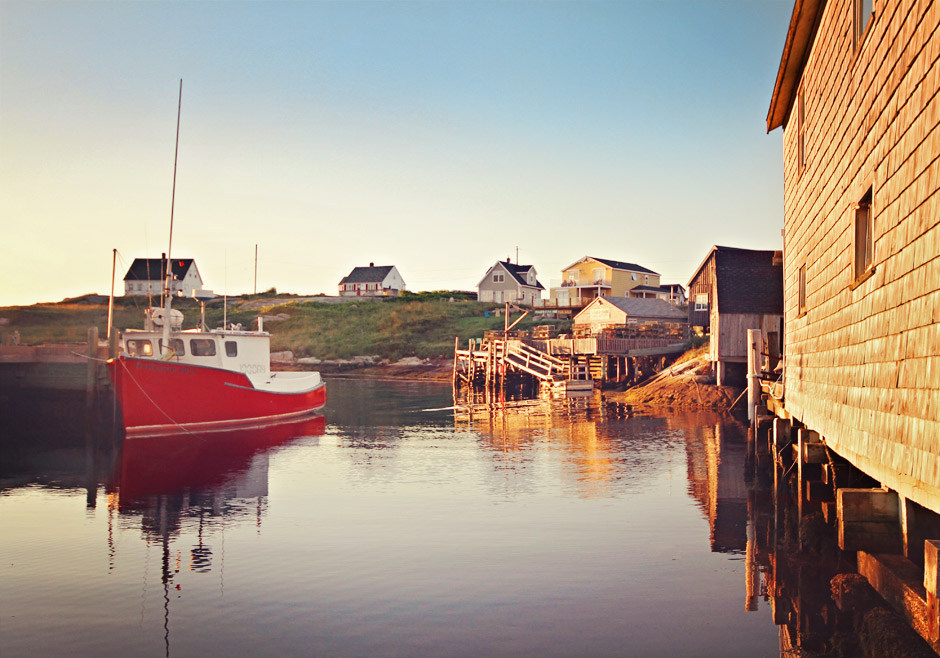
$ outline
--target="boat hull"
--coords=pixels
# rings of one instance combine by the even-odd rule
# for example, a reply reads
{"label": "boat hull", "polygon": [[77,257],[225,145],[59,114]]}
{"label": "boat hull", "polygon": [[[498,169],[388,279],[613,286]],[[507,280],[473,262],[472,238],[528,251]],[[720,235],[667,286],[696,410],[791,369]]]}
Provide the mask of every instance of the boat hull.
{"label": "boat hull", "polygon": [[245,374],[219,368],[142,358],[120,357],[108,361],[109,374],[121,409],[126,436],[130,438],[147,436],[257,427],[313,413],[322,408],[326,401],[326,386],[320,379],[316,385],[298,390],[267,390],[255,387]]}

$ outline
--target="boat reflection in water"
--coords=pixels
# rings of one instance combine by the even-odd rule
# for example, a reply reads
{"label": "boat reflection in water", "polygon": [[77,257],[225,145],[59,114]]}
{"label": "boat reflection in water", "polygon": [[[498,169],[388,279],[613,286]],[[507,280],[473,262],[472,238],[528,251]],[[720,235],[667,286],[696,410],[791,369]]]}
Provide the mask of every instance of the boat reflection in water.
{"label": "boat reflection in water", "polygon": [[120,510],[148,507],[150,497],[158,495],[203,494],[244,498],[241,494],[251,492],[247,497],[266,495],[267,487],[266,451],[296,438],[323,434],[327,422],[321,414],[302,419],[255,428],[199,433],[188,432],[156,437],[128,439],[124,441],[121,457],[113,481],[117,489]]}
{"label": "boat reflection in water", "polygon": [[[148,545],[160,547],[164,652],[169,657],[171,645],[171,602],[182,588],[180,569],[203,574],[212,572],[214,555],[210,539],[217,533],[222,534],[221,544],[224,550],[224,532],[227,526],[247,520],[260,528],[268,493],[268,467],[271,450],[302,438],[323,435],[327,421],[321,414],[297,420],[255,428],[201,433],[180,433],[157,437],[125,439],[109,496],[109,509],[116,509],[121,517],[130,518],[140,515],[142,532]],[[174,546],[191,542],[190,550]]]}

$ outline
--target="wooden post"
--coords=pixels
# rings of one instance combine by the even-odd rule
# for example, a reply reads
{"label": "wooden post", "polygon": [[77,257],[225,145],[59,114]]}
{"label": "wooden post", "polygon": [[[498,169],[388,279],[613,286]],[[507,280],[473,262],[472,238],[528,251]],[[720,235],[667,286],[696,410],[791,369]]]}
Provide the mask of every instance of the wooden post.
{"label": "wooden post", "polygon": [[458,385],[458,359],[459,337],[455,336],[454,359],[453,370],[453,374],[452,381],[455,392]]}
{"label": "wooden post", "polygon": [[115,358],[118,354],[118,350],[119,346],[120,336],[119,332],[115,331],[110,334],[109,341],[108,352],[109,358]]}
{"label": "wooden post", "polygon": [[940,605],[938,605],[938,590],[940,590],[940,568],[937,567],[940,560],[940,540],[925,540],[924,553],[924,585],[927,595],[927,640],[935,646],[940,642]]}
{"label": "wooden post", "polygon": [[86,396],[85,400],[86,432],[91,425],[91,417],[94,411],[94,405],[97,388],[97,361],[98,327],[91,327],[88,331],[88,337],[87,354],[88,358],[86,370]]}
{"label": "wooden post", "polygon": [[96,452],[95,431],[96,427],[95,418],[97,391],[97,375],[98,365],[97,358],[98,336],[98,327],[91,327],[88,331],[88,336],[86,378],[85,417],[84,421],[85,439],[86,489],[86,506],[93,508],[96,501]]}
{"label": "wooden post", "polygon": [[756,415],[756,406],[760,399],[760,360],[761,330],[747,329],[748,350],[747,373],[748,407],[748,420],[753,423]]}

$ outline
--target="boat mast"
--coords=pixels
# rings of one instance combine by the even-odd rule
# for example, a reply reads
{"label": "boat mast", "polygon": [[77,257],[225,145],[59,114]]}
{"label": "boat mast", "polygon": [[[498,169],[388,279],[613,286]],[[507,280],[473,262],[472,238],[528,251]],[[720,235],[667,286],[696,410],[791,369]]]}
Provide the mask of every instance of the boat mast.
{"label": "boat mast", "polygon": [[116,257],[117,251],[116,247],[113,251],[112,267],[111,290],[109,298],[108,310],[107,333],[107,337],[110,341],[112,331],[113,323],[114,288],[114,284],[116,272]]}
{"label": "boat mast", "polygon": [[176,176],[177,170],[179,135],[181,109],[182,79],[180,79],[178,111],[174,160],[170,223],[169,240],[166,263],[165,298],[163,336],[161,348],[161,354],[169,354],[169,344],[171,317],[172,276],[172,241],[174,217]]}

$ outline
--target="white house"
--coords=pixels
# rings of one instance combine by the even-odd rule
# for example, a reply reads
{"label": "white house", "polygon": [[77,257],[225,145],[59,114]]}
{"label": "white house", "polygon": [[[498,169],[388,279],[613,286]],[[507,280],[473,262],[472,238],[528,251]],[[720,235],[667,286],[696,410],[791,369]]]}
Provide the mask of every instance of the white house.
{"label": "white house", "polygon": [[478,301],[499,303],[508,302],[516,302],[528,305],[535,305],[541,298],[541,293],[544,288],[538,281],[535,268],[530,265],[513,264],[507,260],[498,262],[489,269],[484,277],[478,284]]}
{"label": "white house", "polygon": [[[136,258],[128,270],[124,278],[125,295],[161,295],[165,286],[166,262],[166,257],[164,253],[161,258]],[[196,265],[194,259],[182,259],[172,258],[171,271],[173,275],[172,290],[174,294],[190,297],[194,291],[203,288],[203,281]]]}
{"label": "white house", "polygon": [[395,266],[376,266],[371,262],[368,267],[362,266],[356,267],[345,277],[341,281],[338,286],[339,296],[398,296],[405,288],[405,283]]}

